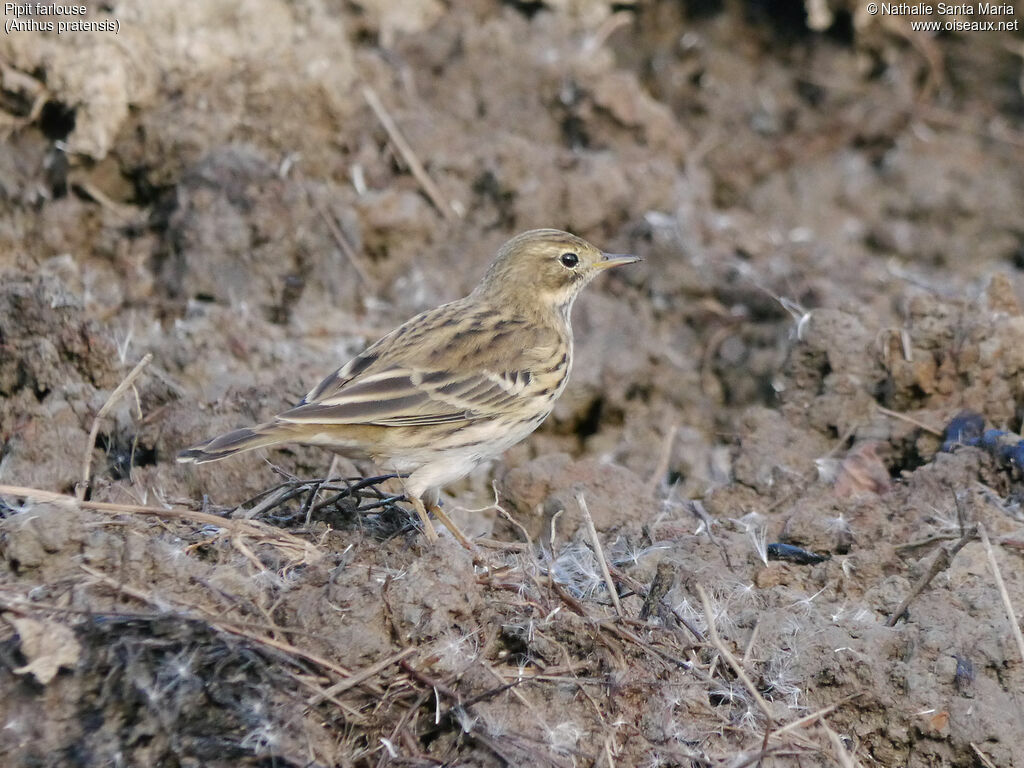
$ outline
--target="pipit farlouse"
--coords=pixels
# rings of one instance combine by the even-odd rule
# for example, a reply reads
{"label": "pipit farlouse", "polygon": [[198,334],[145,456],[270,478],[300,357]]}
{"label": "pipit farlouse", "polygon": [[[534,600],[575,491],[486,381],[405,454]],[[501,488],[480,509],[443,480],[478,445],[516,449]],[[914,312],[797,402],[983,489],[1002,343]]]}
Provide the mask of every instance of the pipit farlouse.
{"label": "pipit farlouse", "polygon": [[297,406],[260,425],[235,430],[179,453],[178,462],[206,463],[252,449],[287,443],[321,446],[352,458],[371,458],[383,467],[405,475],[405,491],[431,541],[437,539],[425,503],[466,547],[472,546],[437,504],[441,487],[468,474],[479,463],[495,458],[530,434],[546,419],[566,385],[573,358],[573,336],[570,321],[571,307],[584,285],[605,269],[640,261],[636,256],[606,254],[579,237],[552,228],[524,232],[504,244],[478,287],[470,295],[413,317],[319,383]]}

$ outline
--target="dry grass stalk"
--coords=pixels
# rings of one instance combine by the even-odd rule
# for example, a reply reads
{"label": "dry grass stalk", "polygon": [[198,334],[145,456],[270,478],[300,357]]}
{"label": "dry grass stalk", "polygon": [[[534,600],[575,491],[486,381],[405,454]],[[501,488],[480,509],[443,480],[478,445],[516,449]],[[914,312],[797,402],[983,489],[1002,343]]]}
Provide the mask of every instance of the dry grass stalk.
{"label": "dry grass stalk", "polygon": [[507,680],[485,659],[481,658],[480,663],[484,670],[502,686],[508,685],[509,692],[517,698],[535,717],[540,718],[533,705],[518,688],[517,686],[529,678],[518,675],[511,680]]}
{"label": "dry grass stalk", "polygon": [[839,736],[827,723],[823,716],[819,720],[821,725],[826,732],[833,747],[838,763],[844,768],[859,768],[859,762],[853,759],[843,744]]}
{"label": "dry grass stalk", "polygon": [[[639,595],[646,601],[650,594],[650,589],[631,576],[615,566],[610,566],[610,570],[616,579],[626,587]],[[686,617],[670,605],[662,597],[657,599],[661,607],[669,611],[676,620],[691,633],[699,643],[705,643],[706,639],[703,633]]]}
{"label": "dry grass stalk", "polygon": [[433,181],[392,117],[387,111],[373,87],[364,84],[362,88],[362,95],[384,128],[393,144],[428,197],[441,214],[449,221],[458,218],[454,209],[446,200],[440,190]]}
{"label": "dry grass stalk", "polygon": [[520,542],[504,542],[488,538],[477,538],[474,541],[478,546],[499,551],[527,552],[532,549],[529,544]]}
{"label": "dry grass stalk", "polygon": [[658,461],[654,470],[648,480],[647,489],[652,494],[656,491],[668,472],[671,459],[672,448],[678,431],[678,424],[673,424],[664,437]]}
{"label": "dry grass stalk", "polygon": [[975,743],[971,742],[970,745],[972,749],[982,763],[987,768],[997,768],[991,761],[980,749]]}
{"label": "dry grass stalk", "polygon": [[147,353],[125,377],[109,396],[94,418],[87,441],[83,459],[82,478],[76,488],[76,495],[79,500],[83,500],[89,486],[94,449],[101,421],[120,398],[133,384],[143,370],[151,361],[153,357],[152,353]]}
{"label": "dry grass stalk", "polygon": [[307,706],[314,706],[324,699],[329,699],[362,683],[391,666],[400,662],[419,650],[414,646],[410,646],[359,671],[351,673],[348,677],[313,695],[307,702]]}
{"label": "dry grass stalk", "polygon": [[[349,704],[336,697],[323,695],[323,700],[329,702],[343,711],[349,724],[356,725],[364,728],[368,727],[370,723],[362,713]],[[287,674],[294,680],[308,690],[311,690],[315,695],[323,691],[316,684],[306,680],[304,676],[296,673],[290,670],[286,670]]]}
{"label": "dry grass stalk", "polygon": [[605,737],[604,742],[604,755],[607,762],[608,768],[616,768],[616,764],[613,755],[613,751],[611,745],[613,737],[610,735]]}
{"label": "dry grass stalk", "polygon": [[975,537],[977,532],[975,526],[970,526],[963,533],[958,541],[949,548],[939,547],[926,573],[922,576],[886,622],[886,627],[893,627],[905,612],[911,603],[928,585],[937,574],[949,567],[956,554],[971,540]]}
{"label": "dry grass stalk", "polygon": [[760,620],[758,619],[755,623],[747,643],[742,660],[744,664],[748,663],[760,630]]}
{"label": "dry grass stalk", "polygon": [[306,563],[315,562],[323,557],[323,552],[312,543],[281,530],[257,521],[231,519],[197,511],[151,507],[140,505],[80,500],[74,497],[54,492],[20,486],[0,485],[0,495],[28,498],[35,501],[91,510],[112,514],[126,514],[192,521],[200,524],[217,526],[234,535],[247,536],[272,545],[293,561]]}
{"label": "dry grass stalk", "polygon": [[605,582],[617,615],[621,617],[623,613],[616,586],[611,576],[608,565],[592,517],[582,493],[577,493],[575,498],[579,506]]}
{"label": "dry grass stalk", "polygon": [[940,438],[943,436],[943,432],[912,417],[886,408],[876,404],[876,410],[883,415],[900,420],[904,421],[918,427],[927,432]]}
{"label": "dry grass stalk", "polygon": [[89,196],[94,201],[120,218],[124,224],[134,221],[139,219],[139,209],[134,206],[117,203],[84,176],[79,176],[69,180],[73,187]]}
{"label": "dry grass stalk", "polygon": [[307,195],[312,206],[314,206],[328,228],[331,235],[363,284],[368,288],[376,290],[377,286],[362,263],[362,259],[352,246],[331,214],[313,198],[312,193],[307,190]]}
{"label": "dry grass stalk", "polygon": [[626,11],[617,11],[606,18],[589,38],[585,40],[582,46],[582,50],[585,55],[591,55],[606,43],[608,38],[618,29],[629,26],[633,23],[634,15]]}
{"label": "dry grass stalk", "polygon": [[97,570],[80,563],[80,569],[98,581],[126,595],[156,608],[161,611],[170,611],[172,607],[169,602],[161,599],[152,594],[118,581]]}
{"label": "dry grass stalk", "polygon": [[805,727],[822,718],[830,714],[846,703],[861,695],[861,692],[857,692],[838,701],[780,727],[772,732],[773,737],[782,735],[788,732],[792,731]]}
{"label": "dry grass stalk", "polygon": [[770,707],[750,679],[746,672],[726,646],[719,636],[715,625],[713,612],[708,595],[702,585],[698,584],[696,588],[705,614],[709,638],[711,643],[730,666],[751,695],[770,723],[774,723],[774,716]]}
{"label": "dry grass stalk", "polygon": [[1021,658],[1024,660],[1024,639],[1013,607],[999,568],[995,558],[992,546],[984,526],[979,523],[977,528],[986,551],[989,563],[992,570],[994,579],[1001,596]]}

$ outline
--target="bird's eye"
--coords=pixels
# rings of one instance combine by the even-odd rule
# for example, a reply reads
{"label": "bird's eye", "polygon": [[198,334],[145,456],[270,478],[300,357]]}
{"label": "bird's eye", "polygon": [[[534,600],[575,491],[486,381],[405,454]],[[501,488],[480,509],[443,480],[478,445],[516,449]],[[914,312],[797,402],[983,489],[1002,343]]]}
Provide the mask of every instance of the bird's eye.
{"label": "bird's eye", "polygon": [[560,258],[561,264],[567,268],[575,268],[579,262],[579,258],[576,253],[569,252],[561,254]]}

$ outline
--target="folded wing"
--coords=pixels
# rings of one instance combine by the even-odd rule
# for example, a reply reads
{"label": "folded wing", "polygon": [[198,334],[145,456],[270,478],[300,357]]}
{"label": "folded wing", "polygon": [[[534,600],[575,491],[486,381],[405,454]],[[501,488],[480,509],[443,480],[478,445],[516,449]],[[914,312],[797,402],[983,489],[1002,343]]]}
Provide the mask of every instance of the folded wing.
{"label": "folded wing", "polygon": [[397,366],[368,375],[352,378],[327,397],[302,404],[279,415],[280,420],[297,423],[338,424],[359,424],[385,426],[415,426],[450,423],[496,417],[518,405],[523,395],[528,394],[534,377],[530,371],[501,371],[480,370],[464,373]]}
{"label": "folded wing", "polygon": [[549,393],[567,373],[564,341],[556,329],[497,311],[478,309],[462,300],[423,313],[378,341],[315,387],[298,406],[278,416],[281,421],[297,423],[414,426],[450,423],[500,417],[511,409],[521,409],[533,396]]}

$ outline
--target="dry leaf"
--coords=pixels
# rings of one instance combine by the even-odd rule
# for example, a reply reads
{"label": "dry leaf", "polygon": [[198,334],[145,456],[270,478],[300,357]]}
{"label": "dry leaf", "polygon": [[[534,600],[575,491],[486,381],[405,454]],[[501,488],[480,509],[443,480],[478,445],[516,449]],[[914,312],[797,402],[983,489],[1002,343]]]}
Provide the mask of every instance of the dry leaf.
{"label": "dry leaf", "polygon": [[833,490],[838,497],[845,498],[855,496],[868,492],[881,495],[890,490],[891,482],[887,468],[877,453],[878,444],[874,442],[865,442],[853,448],[839,465]]}
{"label": "dry leaf", "polygon": [[931,717],[929,723],[932,729],[937,732],[943,731],[948,725],[950,719],[950,715],[948,711],[941,711]]}
{"label": "dry leaf", "polygon": [[5,614],[5,618],[15,629],[19,635],[21,652],[28,659],[29,663],[13,671],[18,674],[33,674],[41,684],[46,685],[54,678],[61,667],[72,668],[78,663],[81,647],[70,628],[56,622],[38,620]]}

